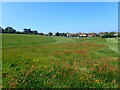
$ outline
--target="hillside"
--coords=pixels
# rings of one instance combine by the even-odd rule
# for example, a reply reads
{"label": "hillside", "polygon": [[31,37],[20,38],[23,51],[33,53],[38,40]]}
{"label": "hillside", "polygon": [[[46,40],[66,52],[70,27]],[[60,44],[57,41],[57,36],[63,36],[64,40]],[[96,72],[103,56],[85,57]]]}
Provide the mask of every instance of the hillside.
{"label": "hillside", "polygon": [[70,38],[63,37],[49,36],[34,35],[26,35],[22,34],[24,35],[20,34],[3,34],[2,36],[2,40],[3,42],[2,43],[3,47],[17,47],[32,46],[47,45],[48,44],[63,43],[70,42],[74,42],[74,39]]}

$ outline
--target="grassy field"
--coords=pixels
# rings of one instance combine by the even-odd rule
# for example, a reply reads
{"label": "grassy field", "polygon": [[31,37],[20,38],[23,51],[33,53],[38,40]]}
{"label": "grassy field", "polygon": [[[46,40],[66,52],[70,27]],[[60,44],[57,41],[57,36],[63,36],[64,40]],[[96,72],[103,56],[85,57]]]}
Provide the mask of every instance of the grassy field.
{"label": "grassy field", "polygon": [[[2,36],[3,41],[2,46],[3,44],[2,53],[2,67],[3,69],[2,74],[3,82],[2,87],[5,88],[117,88],[118,86],[118,56],[115,50],[109,49],[110,45],[109,43],[113,44],[114,43],[116,45],[112,39],[107,39],[107,40],[99,37],[83,38],[75,38],[61,37],[49,36],[31,35],[27,35],[7,34],[3,34],[3,38]],[[111,47],[114,48],[114,45]]]}

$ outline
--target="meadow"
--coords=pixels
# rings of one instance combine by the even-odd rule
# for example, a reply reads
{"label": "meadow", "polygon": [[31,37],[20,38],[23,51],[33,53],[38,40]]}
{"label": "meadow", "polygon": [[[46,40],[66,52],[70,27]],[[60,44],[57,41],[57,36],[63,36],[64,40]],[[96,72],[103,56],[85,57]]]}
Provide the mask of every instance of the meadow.
{"label": "meadow", "polygon": [[3,34],[2,37],[2,87],[5,88],[118,88],[118,81],[119,83],[118,76],[118,52],[115,50],[118,50],[117,41],[112,39],[107,39],[99,37],[91,37],[75,38],[51,36],[31,35],[8,34]]}

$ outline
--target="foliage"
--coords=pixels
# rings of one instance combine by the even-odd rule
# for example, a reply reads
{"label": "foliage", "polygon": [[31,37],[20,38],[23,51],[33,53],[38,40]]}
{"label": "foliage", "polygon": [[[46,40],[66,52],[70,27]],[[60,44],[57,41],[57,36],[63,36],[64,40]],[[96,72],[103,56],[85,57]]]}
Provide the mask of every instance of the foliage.
{"label": "foliage", "polygon": [[38,34],[38,31],[34,30],[32,31],[31,32],[31,33],[36,34]]}
{"label": "foliage", "polygon": [[49,32],[48,35],[51,36],[54,34],[51,32]]}
{"label": "foliage", "polygon": [[44,33],[37,33],[40,35],[44,35]]}
{"label": "foliage", "polygon": [[16,34],[21,34],[21,32],[19,31],[17,31]]}
{"label": "foliage", "polygon": [[32,33],[31,29],[30,28],[28,29],[24,28],[24,30],[23,28],[24,32],[28,33]]}
{"label": "foliage", "polygon": [[29,29],[24,28],[26,29],[23,29],[26,34],[38,34],[38,31],[34,30],[32,31],[29,27]]}
{"label": "foliage", "polygon": [[67,36],[67,33],[60,33],[60,36]]}
{"label": "foliage", "polygon": [[7,27],[6,29],[5,27],[4,33],[15,33],[17,31],[11,27]]}
{"label": "foliage", "polygon": [[[38,30],[37,32],[37,30],[32,30],[29,28],[30,29],[25,28],[23,29],[24,31],[23,32],[17,31],[11,27],[8,27],[4,29],[0,27],[0,33],[10,33],[23,34],[38,34]],[[45,34],[41,33],[38,35],[42,34],[43,35]]]}
{"label": "foliage", "polygon": [[118,37],[114,35],[116,33],[112,32],[109,32],[111,33],[107,33],[101,37],[104,38],[109,38]]}
{"label": "foliage", "polygon": [[4,29],[0,27],[0,33],[5,33],[5,30]]}
{"label": "foliage", "polygon": [[57,31],[56,36],[59,36],[61,34],[58,32]]}

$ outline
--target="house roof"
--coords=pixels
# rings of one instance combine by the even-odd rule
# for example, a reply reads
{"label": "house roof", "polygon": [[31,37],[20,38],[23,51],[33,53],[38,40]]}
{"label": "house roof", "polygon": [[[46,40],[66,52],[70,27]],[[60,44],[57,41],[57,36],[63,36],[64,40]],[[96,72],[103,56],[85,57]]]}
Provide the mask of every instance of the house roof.
{"label": "house roof", "polygon": [[98,34],[105,34],[105,32],[101,32]]}

